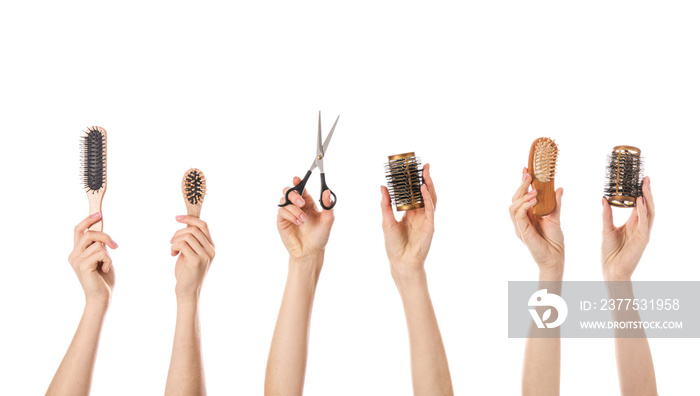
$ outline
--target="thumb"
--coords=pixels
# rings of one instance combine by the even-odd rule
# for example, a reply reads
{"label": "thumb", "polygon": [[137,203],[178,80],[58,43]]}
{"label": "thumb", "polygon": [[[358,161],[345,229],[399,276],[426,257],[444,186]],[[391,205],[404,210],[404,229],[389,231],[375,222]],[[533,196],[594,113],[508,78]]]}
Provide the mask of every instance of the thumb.
{"label": "thumb", "polygon": [[385,186],[380,186],[381,193],[382,197],[381,202],[381,208],[383,221],[382,223],[384,227],[390,226],[396,223],[396,219],[395,219],[393,210],[391,206],[391,199],[388,190]]}
{"label": "thumb", "polygon": [[603,211],[603,235],[615,229],[613,221],[612,209],[607,199],[603,197],[602,199]]}
{"label": "thumb", "polygon": [[[326,224],[332,224],[334,220],[334,209],[328,209],[330,210],[323,209],[321,212],[321,220]],[[323,204],[327,207],[331,206],[334,203],[331,199],[330,189],[323,192],[322,197]]]}
{"label": "thumb", "polygon": [[564,189],[560,186],[555,192],[556,207],[554,209],[549,215],[550,218],[557,223],[560,223],[561,206],[562,202],[562,198]]}

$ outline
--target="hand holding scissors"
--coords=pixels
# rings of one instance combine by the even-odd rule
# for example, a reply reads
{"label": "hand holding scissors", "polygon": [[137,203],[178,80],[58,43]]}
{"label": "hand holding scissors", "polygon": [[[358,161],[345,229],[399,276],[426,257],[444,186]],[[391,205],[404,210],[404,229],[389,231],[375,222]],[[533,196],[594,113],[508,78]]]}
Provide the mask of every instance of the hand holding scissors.
{"label": "hand holding scissors", "polygon": [[[277,205],[281,207],[293,204],[289,199],[289,196],[292,191],[296,191],[300,196],[302,195],[306,184],[313,170],[318,167],[320,171],[321,187],[321,197],[319,201],[322,208],[326,210],[332,209],[336,203],[336,196],[326,184],[323,162],[328,146],[332,137],[339,118],[339,115],[337,118],[325,140],[322,145],[321,114],[319,111],[318,131],[317,140],[316,156],[310,168],[300,183],[288,190],[285,194],[284,203]],[[330,206],[326,206],[323,202],[323,194],[327,189],[332,197]]]}

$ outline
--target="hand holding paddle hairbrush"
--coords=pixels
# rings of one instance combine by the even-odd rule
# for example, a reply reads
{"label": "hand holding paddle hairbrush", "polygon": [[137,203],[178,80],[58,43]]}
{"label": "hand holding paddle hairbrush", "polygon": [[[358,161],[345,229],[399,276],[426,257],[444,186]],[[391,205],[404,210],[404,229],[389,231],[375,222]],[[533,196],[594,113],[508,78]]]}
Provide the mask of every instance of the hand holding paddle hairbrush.
{"label": "hand holding paddle hairbrush", "polygon": [[533,181],[533,172],[527,168],[523,168],[521,184],[512,198],[512,203],[509,209],[510,215],[517,236],[528,248],[531,255],[539,267],[541,280],[562,280],[565,256],[564,243],[564,237],[560,224],[560,217],[563,188],[558,188],[554,193],[554,209],[545,217],[535,215],[532,209],[537,205],[539,192],[535,190],[527,191]]}
{"label": "hand holding paddle hairbrush", "polygon": [[[101,213],[101,206],[103,198],[107,185],[107,175],[106,171],[107,161],[107,135],[106,130],[100,127],[93,126],[88,129],[82,139],[81,146],[82,174],[84,186],[86,191],[89,203],[89,214]],[[100,220],[91,225],[89,230],[94,231],[102,231],[103,227],[103,222],[101,217]]]}

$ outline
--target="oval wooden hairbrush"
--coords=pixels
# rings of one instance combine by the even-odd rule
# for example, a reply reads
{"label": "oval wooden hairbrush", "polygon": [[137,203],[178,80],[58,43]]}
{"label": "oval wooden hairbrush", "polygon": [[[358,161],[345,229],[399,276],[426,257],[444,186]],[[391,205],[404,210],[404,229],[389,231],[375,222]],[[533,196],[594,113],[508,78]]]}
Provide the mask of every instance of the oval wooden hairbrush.
{"label": "oval wooden hairbrush", "polygon": [[640,149],[635,146],[614,146],[611,154],[608,157],[608,161],[604,194],[610,205],[618,207],[629,208],[636,206],[636,198],[642,195],[643,167],[643,160]]}
{"label": "oval wooden hairbrush", "polygon": [[529,156],[528,168],[532,179],[531,187],[537,190],[537,202],[532,210],[534,215],[541,216],[545,216],[552,212],[556,206],[556,200],[554,182],[558,152],[558,148],[556,144],[552,139],[542,137],[535,140],[532,145]]}
{"label": "oval wooden hairbrush", "polygon": [[407,153],[389,156],[388,161],[385,165],[385,174],[387,181],[387,188],[397,211],[405,211],[424,207],[424,203],[421,191],[421,185],[423,184],[421,162],[420,158],[416,157],[414,152]]}
{"label": "oval wooden hairbrush", "polygon": [[206,194],[206,178],[200,169],[192,168],[185,172],[182,181],[182,191],[186,206],[188,215],[199,218],[204,198]]}
{"label": "oval wooden hairbrush", "polygon": [[[106,130],[98,126],[92,126],[87,129],[81,141],[81,160],[83,184],[86,191],[89,203],[89,214],[91,215],[101,211],[101,206],[107,183],[106,173],[107,165],[107,135]],[[89,230],[94,231],[103,231],[103,221],[102,217],[99,221],[90,226]]]}

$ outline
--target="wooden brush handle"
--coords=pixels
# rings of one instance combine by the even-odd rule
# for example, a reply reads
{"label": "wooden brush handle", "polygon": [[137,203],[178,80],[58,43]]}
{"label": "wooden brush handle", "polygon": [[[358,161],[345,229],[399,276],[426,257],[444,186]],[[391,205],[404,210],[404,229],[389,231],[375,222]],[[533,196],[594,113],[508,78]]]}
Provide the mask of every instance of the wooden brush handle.
{"label": "wooden brush handle", "polygon": [[200,216],[201,208],[201,204],[193,205],[186,201],[185,199],[187,210],[187,215],[199,218]]}
{"label": "wooden brush handle", "polygon": [[[97,192],[90,191],[89,190],[87,194],[89,203],[89,214],[91,215],[98,212],[101,212],[101,206],[104,193],[104,187]],[[101,217],[100,220],[89,227],[89,231],[96,231],[101,232],[103,229],[103,220]]]}

